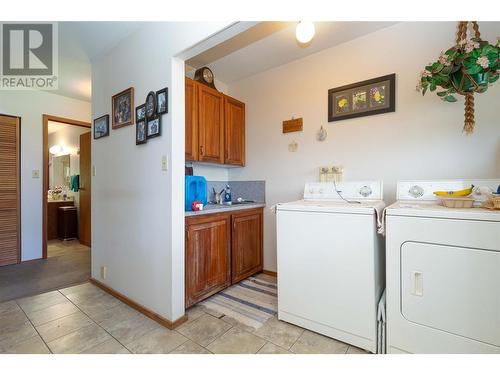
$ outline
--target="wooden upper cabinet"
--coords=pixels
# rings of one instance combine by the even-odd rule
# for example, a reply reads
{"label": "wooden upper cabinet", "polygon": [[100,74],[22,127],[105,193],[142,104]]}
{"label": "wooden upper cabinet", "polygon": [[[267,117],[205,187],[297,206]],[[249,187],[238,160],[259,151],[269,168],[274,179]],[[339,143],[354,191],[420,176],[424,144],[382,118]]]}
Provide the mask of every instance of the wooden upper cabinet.
{"label": "wooden upper cabinet", "polygon": [[198,140],[199,144],[198,155],[198,160],[207,162],[224,163],[224,98],[223,94],[213,89],[199,83],[198,88]]}
{"label": "wooden upper cabinet", "polygon": [[185,161],[198,161],[239,166],[245,166],[245,104],[220,92],[186,77],[185,82]]}
{"label": "wooden upper cabinet", "polygon": [[231,237],[231,216],[226,214],[218,214],[187,218],[186,223],[185,282],[186,308],[205,298],[229,286],[231,281],[230,265]]}
{"label": "wooden upper cabinet", "polygon": [[232,245],[231,254],[232,260],[231,271],[233,284],[242,280],[258,272],[262,271],[263,267],[263,237],[262,233],[263,223],[263,209],[256,209],[254,210],[243,210],[232,215]]}
{"label": "wooden upper cabinet", "polygon": [[186,77],[185,82],[185,159],[188,161],[194,161],[198,160],[198,91],[196,82]]}
{"label": "wooden upper cabinet", "polygon": [[225,119],[225,164],[244,166],[245,164],[245,104],[233,98],[224,95]]}

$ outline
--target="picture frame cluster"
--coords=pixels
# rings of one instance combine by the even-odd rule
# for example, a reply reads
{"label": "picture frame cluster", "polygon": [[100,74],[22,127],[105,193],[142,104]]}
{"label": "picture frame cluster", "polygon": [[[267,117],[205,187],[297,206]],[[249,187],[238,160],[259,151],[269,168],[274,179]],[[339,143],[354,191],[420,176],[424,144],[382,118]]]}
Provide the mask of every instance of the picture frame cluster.
{"label": "picture frame cluster", "polygon": [[[161,136],[161,123],[162,115],[168,113],[168,88],[166,87],[157,91],[150,91],[148,94],[144,103],[134,108],[134,88],[132,87],[112,96],[112,112],[111,117],[112,127],[114,130],[136,123],[136,145],[145,144],[148,139]],[[110,119],[110,115],[106,114],[95,119],[93,128],[94,138],[96,140],[110,135],[109,127]]]}
{"label": "picture frame cluster", "polygon": [[147,143],[147,140],[161,135],[161,115],[168,113],[168,88],[164,88],[155,92],[151,90],[148,94],[144,103],[136,107],[135,111],[136,117],[136,145]]}

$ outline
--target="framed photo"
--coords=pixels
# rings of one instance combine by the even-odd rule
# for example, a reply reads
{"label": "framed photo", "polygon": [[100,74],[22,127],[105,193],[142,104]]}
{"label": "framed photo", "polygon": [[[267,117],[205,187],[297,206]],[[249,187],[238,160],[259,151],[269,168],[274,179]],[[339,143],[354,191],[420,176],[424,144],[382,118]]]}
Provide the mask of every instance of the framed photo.
{"label": "framed photo", "polygon": [[107,114],[93,120],[93,133],[94,139],[98,139],[107,136],[109,136],[109,115]]}
{"label": "framed photo", "polygon": [[141,105],[136,107],[136,122],[141,120],[145,120],[146,116],[145,113],[145,104],[143,104]]}
{"label": "framed photo", "polygon": [[156,92],[156,98],[157,100],[156,109],[158,115],[168,113],[168,88],[164,88]]}
{"label": "framed photo", "polygon": [[150,91],[147,96],[146,98],[145,107],[145,111],[146,119],[151,119],[155,117],[156,116],[156,112],[157,106],[156,108],[157,103],[156,98],[156,94],[154,91]]}
{"label": "framed photo", "polygon": [[134,89],[135,88],[131,87],[117,94],[112,97],[112,128],[115,129],[125,126],[130,125],[134,123]]}
{"label": "framed photo", "polygon": [[150,119],[147,119],[147,138],[151,138],[156,137],[161,135],[161,118],[160,116],[156,116]]}
{"label": "framed photo", "polygon": [[395,74],[388,75],[335,88],[328,90],[328,121],[330,122],[384,113],[395,112]]}
{"label": "framed photo", "polygon": [[147,142],[147,124],[146,119],[141,119],[136,121],[136,145],[143,144]]}

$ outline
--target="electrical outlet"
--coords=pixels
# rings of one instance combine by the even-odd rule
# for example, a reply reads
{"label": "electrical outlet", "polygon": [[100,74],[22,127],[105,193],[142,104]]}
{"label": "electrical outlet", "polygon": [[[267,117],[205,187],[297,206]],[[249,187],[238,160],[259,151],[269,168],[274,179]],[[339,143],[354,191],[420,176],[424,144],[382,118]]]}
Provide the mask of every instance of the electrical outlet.
{"label": "electrical outlet", "polygon": [[168,169],[168,159],[167,155],[163,155],[161,159],[161,168],[163,171],[167,171]]}
{"label": "electrical outlet", "polygon": [[102,279],[106,279],[107,275],[107,267],[105,266],[101,266],[101,277]]}
{"label": "electrical outlet", "polygon": [[40,178],[40,171],[38,170],[32,170],[32,178],[36,179]]}

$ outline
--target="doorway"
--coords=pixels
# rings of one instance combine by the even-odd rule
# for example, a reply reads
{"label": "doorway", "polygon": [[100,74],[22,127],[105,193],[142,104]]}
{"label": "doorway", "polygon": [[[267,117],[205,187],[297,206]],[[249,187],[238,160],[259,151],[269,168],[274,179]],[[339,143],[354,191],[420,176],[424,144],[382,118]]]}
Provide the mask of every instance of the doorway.
{"label": "doorway", "polygon": [[91,127],[90,123],[55,116],[43,115],[43,166],[43,225],[42,258],[46,258],[66,256],[82,258],[83,259],[90,258],[91,232],[91,214],[90,210],[91,188],[90,180],[91,172]]}

